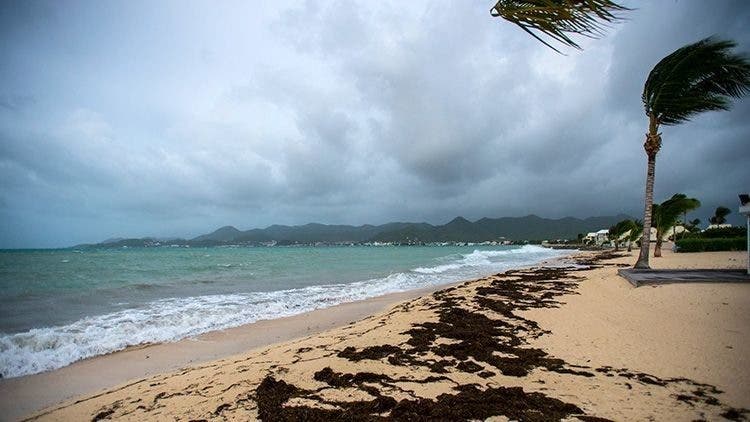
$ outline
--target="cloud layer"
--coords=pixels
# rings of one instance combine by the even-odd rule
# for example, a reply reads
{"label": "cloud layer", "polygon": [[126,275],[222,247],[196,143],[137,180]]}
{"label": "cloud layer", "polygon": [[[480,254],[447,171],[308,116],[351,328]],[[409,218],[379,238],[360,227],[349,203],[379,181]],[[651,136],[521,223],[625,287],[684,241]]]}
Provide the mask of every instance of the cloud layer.
{"label": "cloud layer", "polygon": [[[312,222],[358,224],[403,220],[442,223],[457,215],[472,217],[535,214],[551,217],[641,213],[645,165],[642,143],[647,124],[639,97],[648,71],[660,58],[683,45],[713,34],[736,40],[742,51],[750,52],[750,8],[743,2],[662,1],[644,2],[601,40],[582,40],[583,51],[567,50],[560,56],[511,25],[489,16],[489,4],[414,2],[307,1],[258,6],[246,2],[222,3],[5,3],[0,7],[3,61],[0,78],[0,247],[49,247],[101,240],[113,236],[193,236],[227,223],[243,228]],[[664,148],[657,161],[656,200],[680,191],[703,200],[704,206],[694,215],[705,220],[719,204],[735,208],[736,194],[750,190],[750,101],[744,99],[729,112],[706,114],[683,126],[663,128]]]}

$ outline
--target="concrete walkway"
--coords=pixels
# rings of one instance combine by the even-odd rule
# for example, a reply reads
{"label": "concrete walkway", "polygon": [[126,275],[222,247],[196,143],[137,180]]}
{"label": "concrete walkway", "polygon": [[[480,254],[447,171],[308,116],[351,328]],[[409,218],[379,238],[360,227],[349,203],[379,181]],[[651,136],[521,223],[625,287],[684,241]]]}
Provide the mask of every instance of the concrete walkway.
{"label": "concrete walkway", "polygon": [[618,270],[618,274],[628,280],[633,286],[637,287],[647,285],[656,285],[674,283],[705,283],[715,282],[750,283],[750,275],[748,275],[746,270],[729,269],[725,270],[717,269],[702,269],[682,270],[660,269],[638,269],[628,268]]}

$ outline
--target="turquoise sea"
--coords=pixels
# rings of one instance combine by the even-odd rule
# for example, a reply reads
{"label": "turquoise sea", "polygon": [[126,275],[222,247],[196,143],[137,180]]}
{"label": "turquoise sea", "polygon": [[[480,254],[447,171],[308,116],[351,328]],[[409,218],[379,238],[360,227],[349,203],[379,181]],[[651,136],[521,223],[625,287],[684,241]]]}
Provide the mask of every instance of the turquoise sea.
{"label": "turquoise sea", "polygon": [[490,274],[560,256],[562,252],[535,246],[446,246],[442,247],[355,246],[351,247],[270,247],[146,248],[86,250],[0,250],[0,372],[3,377],[15,377],[59,368],[81,359],[111,352],[133,345],[177,340],[202,333],[241,325],[264,319],[273,319],[384,294],[444,284]]}

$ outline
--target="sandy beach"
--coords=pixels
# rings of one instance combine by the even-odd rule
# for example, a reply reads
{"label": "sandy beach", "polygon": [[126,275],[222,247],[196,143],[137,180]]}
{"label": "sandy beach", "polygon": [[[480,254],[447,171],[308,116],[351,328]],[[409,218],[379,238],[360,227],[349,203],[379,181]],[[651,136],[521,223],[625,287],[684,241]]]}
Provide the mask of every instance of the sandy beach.
{"label": "sandy beach", "polygon": [[[432,292],[416,292],[336,307],[299,316],[211,334],[194,340],[130,350],[84,361],[50,373],[1,381],[0,390],[3,417],[12,420],[28,416],[35,420],[239,420],[256,419],[353,420],[398,419],[421,420],[447,419],[540,420],[742,420],[750,415],[750,284],[698,283],[635,288],[617,274],[617,269],[635,262],[636,253],[585,253],[572,258],[570,267],[550,265],[489,276]],[[745,252],[674,254],[666,250],[663,258],[651,259],[654,268],[744,268],[747,264]],[[52,401],[68,400],[52,406]]]}
{"label": "sandy beach", "polygon": [[211,361],[272,344],[303,337],[348,324],[384,310],[396,303],[434,292],[443,286],[390,294],[359,301],[346,303],[289,317],[261,321],[174,342],[131,347],[121,351],[83,360],[57,370],[16,378],[0,379],[0,420],[17,420],[32,413],[78,396],[94,394],[102,390],[128,381]]}

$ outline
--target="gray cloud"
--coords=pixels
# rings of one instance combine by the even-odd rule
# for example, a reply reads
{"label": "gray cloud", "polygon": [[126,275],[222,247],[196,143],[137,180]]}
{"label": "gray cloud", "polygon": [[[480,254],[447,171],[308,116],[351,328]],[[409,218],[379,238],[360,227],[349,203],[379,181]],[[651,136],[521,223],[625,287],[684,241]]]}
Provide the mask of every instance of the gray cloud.
{"label": "gray cloud", "polygon": [[[742,51],[750,51],[749,11],[744,2],[661,1],[632,4],[639,8],[601,40],[582,40],[584,51],[566,50],[565,56],[552,52],[513,26],[489,17],[489,5],[454,2],[292,2],[274,5],[175,3],[19,3],[2,5],[3,64],[0,73],[0,247],[59,246],[117,236],[193,236],[228,223],[243,228],[311,222],[362,224],[398,220],[444,222],[457,215],[469,217],[536,214],[552,217],[641,212],[646,160],[642,147],[646,124],[639,96],[648,71],[663,56],[685,44],[713,34],[737,40]],[[681,192],[700,198],[705,205],[694,215],[705,220],[718,204],[734,207],[737,193],[750,189],[748,101],[744,99],[729,112],[706,114],[682,126],[663,128],[664,148],[657,161],[656,200]]]}

